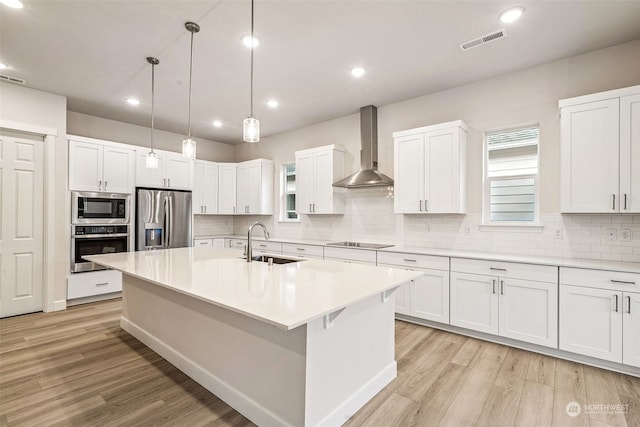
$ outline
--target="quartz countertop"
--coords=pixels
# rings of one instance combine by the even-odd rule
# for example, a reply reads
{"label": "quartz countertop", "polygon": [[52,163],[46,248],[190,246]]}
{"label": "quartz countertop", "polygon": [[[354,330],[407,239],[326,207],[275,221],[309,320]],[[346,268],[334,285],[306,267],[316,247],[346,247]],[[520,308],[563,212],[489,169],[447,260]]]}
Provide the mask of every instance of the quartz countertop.
{"label": "quartz countertop", "polygon": [[[396,246],[380,249],[350,248],[346,249],[356,249],[415,254],[484,260],[493,261],[515,262],[542,265],[619,271],[623,272],[640,273],[640,263],[634,262],[613,261],[575,258],[561,257],[539,256],[520,255],[443,249]],[[276,242],[325,246],[334,241],[280,238],[273,237],[269,240]],[[223,238],[246,239],[246,235],[217,235],[213,236],[202,236],[194,237],[195,239],[206,238]],[[252,240],[259,241],[264,241],[264,237],[255,235]],[[328,247],[340,247],[332,245]]]}
{"label": "quartz countertop", "polygon": [[87,256],[83,258],[158,285],[263,321],[285,330],[289,330],[368,298],[394,288],[400,284],[418,277],[421,273],[402,269],[345,263],[336,261],[308,259],[286,264],[274,265],[256,261],[247,263],[240,250],[202,247],[132,252]]}

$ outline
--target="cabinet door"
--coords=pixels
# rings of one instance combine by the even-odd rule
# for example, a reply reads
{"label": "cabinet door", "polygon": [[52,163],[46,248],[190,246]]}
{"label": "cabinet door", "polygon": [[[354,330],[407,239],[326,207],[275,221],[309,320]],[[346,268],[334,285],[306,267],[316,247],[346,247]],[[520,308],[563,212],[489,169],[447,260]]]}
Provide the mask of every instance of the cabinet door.
{"label": "cabinet door", "polygon": [[103,191],[103,146],[98,144],[70,141],[69,144],[69,189],[75,191]]}
{"label": "cabinet door", "polygon": [[314,202],[314,169],[313,156],[310,152],[305,154],[296,156],[296,209],[298,214],[307,214],[312,213],[312,205]]}
{"label": "cabinet door", "polygon": [[166,170],[165,177],[167,180],[167,186],[173,188],[191,190],[193,186],[193,176],[192,161],[179,155],[167,155],[166,160]]}
{"label": "cabinet door", "polygon": [[424,210],[429,213],[451,213],[460,212],[460,156],[458,140],[458,128],[454,128],[425,134],[424,199]]}
{"label": "cabinet door", "polygon": [[203,197],[203,182],[204,164],[197,161],[194,165],[194,182],[192,194],[192,208],[193,214],[204,214]]}
{"label": "cabinet door", "polygon": [[424,319],[449,324],[449,272],[436,270],[424,270],[424,274],[413,281],[411,296],[412,307],[411,312],[412,316]]}
{"label": "cabinet door", "polygon": [[632,95],[634,96],[621,97],[620,103],[620,212],[640,213],[640,95]]}
{"label": "cabinet door", "polygon": [[412,281],[400,285],[394,294],[395,298],[395,310],[396,314],[411,315],[410,300],[411,291],[414,284],[414,280],[410,280]]}
{"label": "cabinet door", "polygon": [[463,273],[451,273],[450,294],[450,324],[456,326],[492,334],[498,334],[499,327],[498,322],[498,295],[497,291],[498,281],[496,277],[485,276]]}
{"label": "cabinet door", "polygon": [[236,170],[236,193],[237,209],[236,213],[241,214],[245,214],[249,213],[249,186],[250,188],[249,179],[249,168],[247,165],[239,164]]}
{"label": "cabinet door", "polygon": [[165,162],[165,158],[157,153],[158,161],[158,168],[152,169],[146,167],[146,156],[147,152],[138,151],[136,155],[136,186],[143,187],[160,188],[165,187],[164,174]]}
{"label": "cabinet door", "polygon": [[557,337],[558,316],[557,311],[557,283],[551,283],[499,278],[499,290],[500,294],[499,311],[499,332],[500,336],[516,339],[522,341],[555,348],[558,346]]}
{"label": "cabinet door", "polygon": [[561,116],[561,210],[565,213],[610,213],[619,211],[619,98],[577,105],[563,108]]}
{"label": "cabinet door", "polygon": [[333,208],[333,196],[334,192],[333,181],[333,160],[332,151],[320,151],[314,154],[313,159],[314,166],[313,168],[314,172],[313,179],[314,186],[313,193],[315,196],[312,202],[313,213],[322,213],[320,214],[334,213]]}
{"label": "cabinet door", "polygon": [[560,285],[560,311],[559,323],[560,327],[559,348],[563,350],[620,363],[622,359],[622,293],[616,291],[565,285]]}
{"label": "cabinet door", "polygon": [[126,149],[105,146],[103,153],[103,176],[104,180],[103,187],[104,191],[123,193],[132,193],[135,186],[135,168],[134,164],[135,158],[135,151]]}
{"label": "cabinet door", "polygon": [[261,207],[262,207],[261,199],[263,182],[262,181],[262,164],[251,164],[248,169],[248,204],[247,202],[248,208],[247,213],[254,214],[263,214]]}
{"label": "cabinet door", "polygon": [[200,201],[203,207],[204,214],[218,214],[218,186],[219,172],[217,164],[209,163],[205,163],[203,167],[201,178],[201,197]]}
{"label": "cabinet door", "polygon": [[395,139],[395,143],[394,200],[394,207],[395,213],[417,213],[424,212],[424,166],[424,134],[418,134]]}
{"label": "cabinet door", "polygon": [[640,293],[623,293],[624,300],[623,327],[623,363],[632,366],[640,367]]}
{"label": "cabinet door", "polygon": [[221,214],[236,214],[236,165],[230,164],[219,164],[218,211]]}

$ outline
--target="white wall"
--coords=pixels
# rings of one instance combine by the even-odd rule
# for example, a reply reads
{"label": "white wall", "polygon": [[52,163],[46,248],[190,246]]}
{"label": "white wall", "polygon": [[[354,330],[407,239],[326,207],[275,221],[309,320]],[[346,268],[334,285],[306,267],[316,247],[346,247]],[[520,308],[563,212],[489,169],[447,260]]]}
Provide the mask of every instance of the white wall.
{"label": "white wall", "polygon": [[[102,118],[85,114],[68,111],[67,116],[67,133],[69,134],[140,146],[149,147],[150,143],[150,128]],[[194,138],[198,141],[197,150],[197,159],[225,162],[234,161],[234,146],[200,138]],[[154,148],[169,151],[180,152],[182,148],[181,142],[186,136],[174,133],[155,129],[154,134]]]}
{"label": "white wall", "polygon": [[[276,236],[342,240],[349,238],[356,240],[387,241],[402,245],[587,258],[640,261],[640,215],[560,215],[560,131],[558,99],[640,84],[640,40],[623,44],[454,88],[388,105],[378,106],[379,170],[393,177],[393,132],[406,129],[460,119],[469,125],[467,161],[467,197],[468,215],[422,216],[393,214],[393,201],[384,189],[347,190],[345,215],[303,217],[299,224],[278,223],[276,214],[269,224]],[[545,229],[543,233],[503,233],[478,231],[482,208],[482,155],[484,131],[538,122],[540,129],[540,207]],[[262,157],[273,159],[277,166],[294,160],[294,151],[327,144],[342,144],[349,152],[346,169],[349,175],[359,168],[359,118],[356,114],[265,138],[258,144],[243,144],[236,147],[236,161]],[[634,240],[630,242],[610,241],[603,234],[611,227],[634,230]],[[235,232],[243,232],[251,218],[237,217],[234,222]],[[563,239],[554,239],[556,229],[563,229]],[[277,188],[273,197],[279,197]]]}
{"label": "white wall", "polygon": [[[70,220],[68,208],[67,185],[67,167],[66,116],[66,97],[48,93],[5,82],[0,82],[0,119],[20,123],[56,129],[58,133],[55,142],[55,172],[55,210],[48,212],[44,215],[54,215],[55,224],[69,224]],[[52,301],[66,301],[66,279],[69,268],[70,247],[69,234],[69,227],[60,226],[55,229],[54,248],[54,261],[55,265]]]}

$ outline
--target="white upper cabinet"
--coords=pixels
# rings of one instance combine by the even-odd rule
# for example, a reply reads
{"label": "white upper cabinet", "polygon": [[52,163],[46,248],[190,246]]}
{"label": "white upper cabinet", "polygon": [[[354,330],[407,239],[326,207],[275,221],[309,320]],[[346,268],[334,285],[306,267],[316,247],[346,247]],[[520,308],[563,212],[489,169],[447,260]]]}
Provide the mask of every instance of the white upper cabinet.
{"label": "white upper cabinet", "polygon": [[216,163],[205,161],[195,161],[194,168],[193,204],[193,214],[218,214],[218,181],[219,169]]}
{"label": "white upper cabinet", "polygon": [[344,148],[334,145],[329,145],[306,150],[302,150],[295,153],[296,165],[296,205],[298,214],[337,214],[344,213],[344,189],[333,188],[333,183],[344,177]]}
{"label": "white upper cabinet", "polygon": [[273,161],[265,159],[258,159],[239,163],[238,162],[236,176],[237,176],[236,187],[236,214],[269,215],[273,214],[273,196],[274,174],[274,165]]}
{"label": "white upper cabinet", "polygon": [[453,121],[394,133],[395,172],[394,207],[396,213],[466,213],[466,142],[467,132],[465,123],[461,121]]}
{"label": "white upper cabinet", "polygon": [[220,163],[218,166],[219,170],[218,191],[218,214],[236,214],[236,175],[237,165],[234,163]]}
{"label": "white upper cabinet", "polygon": [[152,169],[146,168],[146,155],[149,149],[141,148],[137,151],[136,160],[136,186],[142,187],[161,188],[167,188],[189,190],[193,189],[194,162],[189,159],[184,157],[177,153],[155,150],[158,160],[158,169]]}
{"label": "white upper cabinet", "polygon": [[640,86],[633,87],[573,98],[559,101],[561,112],[561,212],[566,213],[604,213],[621,212],[640,213]]}
{"label": "white upper cabinet", "polygon": [[70,136],[69,141],[69,189],[73,191],[81,191],[127,193],[132,193],[135,186],[134,178],[135,164],[134,166],[135,151],[120,144],[80,137]]}

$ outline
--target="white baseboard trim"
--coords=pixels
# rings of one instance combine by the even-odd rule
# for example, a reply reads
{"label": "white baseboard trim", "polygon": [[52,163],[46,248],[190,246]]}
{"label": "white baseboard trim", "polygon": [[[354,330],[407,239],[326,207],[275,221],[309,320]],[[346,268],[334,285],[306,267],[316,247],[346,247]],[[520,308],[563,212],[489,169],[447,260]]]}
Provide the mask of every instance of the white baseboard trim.
{"label": "white baseboard trim", "polygon": [[66,301],[66,305],[70,307],[83,304],[95,302],[112,299],[121,298],[123,293],[119,291],[120,292],[116,292],[85,297],[72,299]]}
{"label": "white baseboard trim", "polygon": [[342,425],[394,379],[397,375],[397,364],[395,360],[381,371],[368,382],[365,384],[320,422],[317,427],[333,427]]}
{"label": "white baseboard trim", "polygon": [[50,303],[45,311],[45,312],[58,311],[65,310],[67,307],[67,301],[65,300],[58,300]]}
{"label": "white baseboard trim", "polygon": [[253,422],[260,426],[291,426],[278,416],[230,385],[223,381],[170,346],[126,318],[121,316],[120,324],[121,328],[157,353],[174,366]]}

